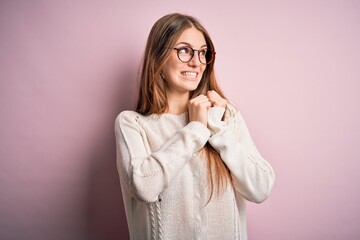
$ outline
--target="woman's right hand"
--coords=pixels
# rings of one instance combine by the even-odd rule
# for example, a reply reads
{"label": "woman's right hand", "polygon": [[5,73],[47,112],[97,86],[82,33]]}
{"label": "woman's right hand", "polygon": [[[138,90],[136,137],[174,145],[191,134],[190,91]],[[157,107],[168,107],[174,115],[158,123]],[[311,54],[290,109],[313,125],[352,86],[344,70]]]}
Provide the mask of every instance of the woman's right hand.
{"label": "woman's right hand", "polygon": [[196,121],[200,122],[206,126],[207,126],[208,116],[208,111],[210,107],[211,109],[212,104],[207,96],[203,95],[200,95],[190,100],[188,104],[189,118],[190,121]]}

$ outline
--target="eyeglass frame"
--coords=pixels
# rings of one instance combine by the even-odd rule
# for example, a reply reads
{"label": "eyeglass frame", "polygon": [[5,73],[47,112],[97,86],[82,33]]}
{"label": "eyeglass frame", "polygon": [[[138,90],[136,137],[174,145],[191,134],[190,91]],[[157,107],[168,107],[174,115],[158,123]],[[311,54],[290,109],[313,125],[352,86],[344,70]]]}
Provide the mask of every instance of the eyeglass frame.
{"label": "eyeglass frame", "polygon": [[[198,49],[198,50],[191,48],[193,47],[188,46],[184,46],[184,47],[175,48],[171,48],[169,49],[176,50],[177,52],[177,56],[180,61],[184,63],[186,63],[190,62],[193,58],[195,54],[195,51],[199,52],[198,53],[199,62],[204,65],[207,65],[214,61],[216,52],[214,52],[210,50],[211,52],[211,57],[212,55],[211,61],[204,63],[200,60],[200,51],[203,49]],[[181,60],[180,56],[179,55],[180,50],[184,49],[185,48],[190,48],[193,52],[192,56],[191,57],[188,61],[185,61]]]}

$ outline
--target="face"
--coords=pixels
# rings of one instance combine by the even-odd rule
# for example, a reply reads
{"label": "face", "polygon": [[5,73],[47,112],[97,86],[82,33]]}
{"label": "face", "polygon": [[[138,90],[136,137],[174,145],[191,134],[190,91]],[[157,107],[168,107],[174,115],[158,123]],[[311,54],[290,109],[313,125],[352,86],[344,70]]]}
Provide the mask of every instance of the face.
{"label": "face", "polygon": [[[191,91],[195,90],[199,84],[206,66],[199,61],[198,51],[195,51],[193,58],[189,62],[185,63],[180,61],[177,55],[177,50],[172,50],[170,57],[167,61],[164,67],[163,71],[163,75],[167,84],[167,94],[187,94]],[[196,50],[206,49],[206,42],[202,32],[193,27],[187,29],[181,34],[174,47],[177,48],[186,47],[190,47]]]}

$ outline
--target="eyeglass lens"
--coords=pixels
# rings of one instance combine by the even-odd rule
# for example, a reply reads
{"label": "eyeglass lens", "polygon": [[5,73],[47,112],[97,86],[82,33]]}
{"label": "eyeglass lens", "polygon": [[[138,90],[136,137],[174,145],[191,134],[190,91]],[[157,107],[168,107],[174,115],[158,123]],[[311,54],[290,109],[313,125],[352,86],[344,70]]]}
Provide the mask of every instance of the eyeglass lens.
{"label": "eyeglass lens", "polygon": [[207,49],[195,50],[190,47],[183,47],[176,49],[177,51],[178,57],[180,61],[185,62],[189,62],[193,57],[196,50],[198,53],[199,61],[203,64],[207,64],[211,62],[213,59],[213,55],[211,51]]}

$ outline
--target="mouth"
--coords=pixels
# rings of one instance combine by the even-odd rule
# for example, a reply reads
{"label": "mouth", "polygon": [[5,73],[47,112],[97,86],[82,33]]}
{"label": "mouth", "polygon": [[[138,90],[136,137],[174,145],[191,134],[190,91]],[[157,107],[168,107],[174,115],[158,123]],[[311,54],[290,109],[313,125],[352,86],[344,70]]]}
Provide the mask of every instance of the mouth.
{"label": "mouth", "polygon": [[185,72],[181,72],[181,74],[185,77],[189,79],[194,80],[197,78],[198,74],[197,72],[183,71]]}

